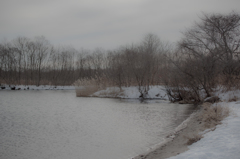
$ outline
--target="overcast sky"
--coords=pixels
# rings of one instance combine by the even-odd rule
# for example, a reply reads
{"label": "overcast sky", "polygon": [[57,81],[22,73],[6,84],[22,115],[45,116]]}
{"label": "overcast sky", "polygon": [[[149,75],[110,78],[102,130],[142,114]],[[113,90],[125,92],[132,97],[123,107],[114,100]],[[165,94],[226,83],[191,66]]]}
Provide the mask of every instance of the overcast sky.
{"label": "overcast sky", "polygon": [[194,21],[198,21],[202,14],[202,12],[207,13],[229,13],[233,10],[240,14],[240,0],[1,0],[0,5],[0,42],[5,39],[10,40],[20,36],[31,38],[42,35],[46,37],[50,42],[56,46],[63,45],[71,45],[77,49],[83,48],[88,49],[93,49],[99,47],[106,49],[114,49],[120,47],[118,46],[140,42],[145,34],[152,33],[158,35],[160,39],[172,42],[177,42],[182,37],[181,32],[192,26]]}

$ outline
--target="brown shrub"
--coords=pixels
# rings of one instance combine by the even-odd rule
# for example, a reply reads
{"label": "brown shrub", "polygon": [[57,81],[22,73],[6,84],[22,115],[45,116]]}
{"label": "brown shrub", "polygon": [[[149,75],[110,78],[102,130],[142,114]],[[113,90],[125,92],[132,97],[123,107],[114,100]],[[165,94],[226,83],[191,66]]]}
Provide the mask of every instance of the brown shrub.
{"label": "brown shrub", "polygon": [[186,137],[188,138],[187,145],[191,145],[196,142],[200,140],[202,137],[203,139],[203,136],[198,134],[194,134],[193,137]]}
{"label": "brown shrub", "polygon": [[76,96],[79,97],[88,97],[94,93],[98,91],[106,88],[106,80],[104,80],[104,78],[97,79],[95,78],[84,78],[86,79],[82,79],[75,81],[73,85],[77,87],[76,90]]}
{"label": "brown shrub", "polygon": [[99,90],[97,86],[95,85],[91,86],[85,86],[81,88],[77,89],[76,90],[76,96],[79,97],[88,97]]}
{"label": "brown shrub", "polygon": [[203,104],[203,108],[202,117],[201,115],[202,120],[205,124],[206,128],[211,128],[219,124],[221,124],[221,121],[228,116],[229,116],[230,112],[230,111],[229,107],[220,105],[221,104],[216,105],[212,106],[214,105],[206,104],[207,103]]}

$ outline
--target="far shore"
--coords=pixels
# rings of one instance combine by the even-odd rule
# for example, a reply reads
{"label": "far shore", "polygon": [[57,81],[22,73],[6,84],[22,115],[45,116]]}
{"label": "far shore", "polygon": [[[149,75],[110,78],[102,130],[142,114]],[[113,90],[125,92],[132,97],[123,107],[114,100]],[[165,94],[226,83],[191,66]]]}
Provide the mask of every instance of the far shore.
{"label": "far shore", "polygon": [[75,86],[62,86],[46,85],[38,85],[40,86],[34,85],[11,85],[13,84],[9,85],[5,84],[3,85],[1,85],[0,90],[75,90]]}

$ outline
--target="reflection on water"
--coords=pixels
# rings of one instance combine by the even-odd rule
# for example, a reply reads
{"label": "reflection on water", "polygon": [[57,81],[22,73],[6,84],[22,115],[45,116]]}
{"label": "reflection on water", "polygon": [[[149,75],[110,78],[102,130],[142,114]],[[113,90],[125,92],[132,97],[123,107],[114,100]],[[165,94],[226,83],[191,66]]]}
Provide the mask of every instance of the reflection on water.
{"label": "reflection on water", "polygon": [[162,141],[164,137],[188,117],[193,110],[193,106],[171,104],[167,101],[153,100],[142,101],[136,100],[111,99],[95,98],[77,98],[74,91],[0,91],[0,158],[3,159],[66,159],[103,159],[110,158],[119,159],[130,158],[144,152],[152,146]]}

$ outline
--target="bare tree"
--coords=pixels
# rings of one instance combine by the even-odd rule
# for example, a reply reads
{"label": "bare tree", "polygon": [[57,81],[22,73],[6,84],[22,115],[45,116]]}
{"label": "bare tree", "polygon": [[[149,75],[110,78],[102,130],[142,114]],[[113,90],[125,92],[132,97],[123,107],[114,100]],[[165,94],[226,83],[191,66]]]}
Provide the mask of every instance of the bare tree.
{"label": "bare tree", "polygon": [[22,76],[21,76],[23,73],[25,84],[28,84],[28,70],[27,72],[29,64],[27,63],[29,62],[28,59],[29,51],[30,51],[28,47],[28,45],[30,41],[31,40],[25,37],[19,37],[13,40],[13,45],[18,51],[17,57],[15,58],[17,58],[18,68],[18,83],[21,84],[19,83],[24,84],[20,81],[22,80]]}
{"label": "bare tree", "polygon": [[169,70],[170,74],[168,75],[169,79],[164,79],[169,94],[173,100],[188,100],[201,101],[203,97],[201,96],[203,90],[208,98],[211,94],[213,88],[220,84],[227,84],[222,82],[222,77],[226,80],[232,80],[234,70],[240,70],[239,60],[240,30],[240,16],[233,12],[227,15],[215,14],[204,14],[200,22],[195,24],[192,28],[183,33],[183,37],[179,44],[177,49],[173,57],[169,58],[170,64]]}
{"label": "bare tree", "polygon": [[[206,77],[212,74],[217,71],[222,71],[222,73],[226,75],[227,82],[231,81],[232,76],[235,70],[239,70],[239,65],[234,61],[238,60],[239,55],[240,51],[239,49],[240,43],[240,16],[234,12],[227,15],[217,14],[204,14],[202,18],[200,23],[196,23],[194,27],[188,30],[184,33],[184,37],[180,43],[180,46],[182,50],[182,54],[186,54],[189,58],[193,58],[198,59],[203,62],[201,63],[202,67],[202,71],[205,75],[204,81],[200,81],[203,83],[207,83],[209,82]],[[217,66],[223,68],[220,70],[213,70],[216,66],[217,63],[222,63]],[[207,94],[208,90],[205,88]],[[208,60],[208,62],[204,61]]]}
{"label": "bare tree", "polygon": [[37,67],[38,77],[37,81],[37,85],[40,85],[41,77],[41,72],[43,68],[46,61],[45,60],[50,53],[52,50],[53,52],[53,47],[51,45],[48,41],[48,40],[44,39],[46,38],[42,36],[40,37],[36,37],[34,42],[35,46],[36,56],[37,62],[36,60]]}

